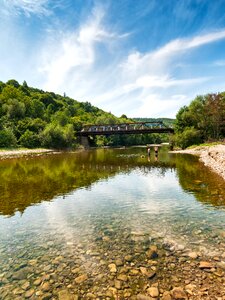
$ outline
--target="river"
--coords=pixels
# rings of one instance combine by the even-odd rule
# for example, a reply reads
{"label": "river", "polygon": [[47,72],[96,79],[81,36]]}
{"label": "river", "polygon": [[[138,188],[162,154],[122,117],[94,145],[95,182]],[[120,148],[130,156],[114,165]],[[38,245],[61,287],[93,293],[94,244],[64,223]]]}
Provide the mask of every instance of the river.
{"label": "river", "polygon": [[117,149],[101,149],[71,153],[61,153],[28,158],[17,158],[0,161],[0,299],[143,299],[147,297],[157,299],[168,299],[165,295],[175,295],[172,289],[179,287],[179,292],[190,299],[216,299],[225,295],[225,193],[224,182],[218,175],[211,173],[195,156],[169,153],[166,149],[161,149],[157,159],[152,152],[149,158],[144,147],[133,147]]}

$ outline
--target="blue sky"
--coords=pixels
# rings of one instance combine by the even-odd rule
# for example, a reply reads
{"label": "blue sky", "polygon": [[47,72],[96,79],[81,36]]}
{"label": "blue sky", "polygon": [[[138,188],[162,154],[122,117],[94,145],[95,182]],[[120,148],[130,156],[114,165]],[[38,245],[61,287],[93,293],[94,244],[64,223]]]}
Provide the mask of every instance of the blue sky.
{"label": "blue sky", "polygon": [[97,0],[0,0],[0,81],[6,81],[13,78],[22,83],[25,79],[29,85],[61,94],[65,93],[69,96],[80,101],[88,101],[97,106],[118,116],[124,113],[131,117],[174,117],[181,106],[188,104],[196,95],[214,92],[225,91],[225,0]]}

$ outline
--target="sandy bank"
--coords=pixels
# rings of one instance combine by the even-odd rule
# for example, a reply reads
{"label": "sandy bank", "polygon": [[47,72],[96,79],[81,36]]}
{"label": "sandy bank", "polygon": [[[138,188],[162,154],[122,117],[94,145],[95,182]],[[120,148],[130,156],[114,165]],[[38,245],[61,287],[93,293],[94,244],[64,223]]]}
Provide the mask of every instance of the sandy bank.
{"label": "sandy bank", "polygon": [[200,161],[201,161],[213,171],[215,172],[221,176],[225,179],[225,145],[218,145],[214,146],[210,146],[198,147],[192,149],[188,149],[179,151],[173,151],[173,153],[184,153],[196,155],[200,157]]}
{"label": "sandy bank", "polygon": [[41,155],[49,153],[53,153],[56,151],[49,149],[16,149],[12,150],[0,150],[0,160],[10,158],[20,157],[25,156],[31,156],[29,155],[36,156]]}

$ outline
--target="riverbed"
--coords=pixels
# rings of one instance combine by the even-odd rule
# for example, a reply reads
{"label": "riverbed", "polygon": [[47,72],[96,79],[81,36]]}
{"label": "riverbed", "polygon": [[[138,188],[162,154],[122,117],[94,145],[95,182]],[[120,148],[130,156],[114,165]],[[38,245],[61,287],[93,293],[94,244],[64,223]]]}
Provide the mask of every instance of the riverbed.
{"label": "riverbed", "polygon": [[153,153],[148,157],[145,148],[122,149],[99,149],[74,153],[63,153],[26,158],[12,158],[0,162],[0,299],[144,299],[225,299],[225,192],[223,179],[209,170],[195,156],[169,153],[161,148],[157,158]]}

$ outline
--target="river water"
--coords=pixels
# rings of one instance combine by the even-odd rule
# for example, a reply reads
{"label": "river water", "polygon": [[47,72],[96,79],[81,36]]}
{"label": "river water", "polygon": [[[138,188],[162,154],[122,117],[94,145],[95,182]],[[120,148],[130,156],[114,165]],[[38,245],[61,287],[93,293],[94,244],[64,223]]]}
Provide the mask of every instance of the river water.
{"label": "river water", "polygon": [[[203,297],[193,293],[190,299],[213,299],[215,293],[222,297],[224,285],[225,235],[225,189],[223,180],[200,163],[197,158],[189,155],[171,154],[161,148],[157,159],[152,152],[148,158],[145,148],[101,149],[88,151],[3,160],[0,165],[0,299],[137,299],[137,295],[148,295],[148,288],[154,285],[159,291],[159,297],[176,286],[183,286],[193,282],[198,288],[206,283],[213,286],[214,292]],[[220,262],[220,267],[213,267],[203,274],[197,266],[201,260]]]}

